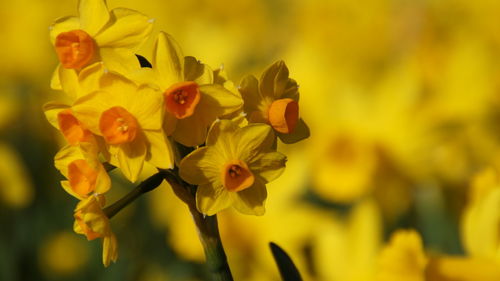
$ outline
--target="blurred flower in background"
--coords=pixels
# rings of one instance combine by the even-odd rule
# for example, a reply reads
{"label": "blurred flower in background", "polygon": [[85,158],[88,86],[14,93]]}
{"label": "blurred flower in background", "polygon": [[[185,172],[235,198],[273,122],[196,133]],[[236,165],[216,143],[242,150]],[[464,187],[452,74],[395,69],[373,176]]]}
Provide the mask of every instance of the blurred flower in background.
{"label": "blurred flower in background", "polygon": [[[215,69],[222,66],[236,86],[245,75],[259,76],[268,65],[281,59],[286,61],[291,77],[298,81],[301,98],[300,114],[311,128],[311,138],[293,146],[278,144],[289,155],[285,174],[268,185],[267,213],[261,217],[247,217],[229,209],[219,215],[221,234],[235,280],[281,280],[267,245],[271,240],[284,248],[295,261],[305,280],[365,281],[412,280],[499,280],[499,185],[498,165],[500,142],[500,36],[498,31],[500,2],[483,0],[477,1],[384,0],[357,2],[342,0],[281,1],[201,1],[107,0],[109,8],[125,7],[137,10],[155,19],[152,35],[137,53],[151,58],[156,34],[161,30],[173,35],[183,48],[184,54],[194,56]],[[76,15],[76,1],[49,1],[20,0],[0,2],[0,237],[0,280],[208,280],[203,265],[203,251],[188,211],[165,183],[115,217],[111,223],[120,243],[120,260],[105,270],[100,263],[100,241],[89,242],[72,231],[72,212],[77,202],[68,198],[58,182],[63,179],[52,166],[54,154],[65,142],[45,120],[42,109],[45,102],[59,98],[60,93],[50,89],[50,79],[58,61],[49,39],[49,26],[61,15]],[[111,203],[133,188],[122,176],[112,172],[113,189],[107,198]],[[143,177],[154,169],[144,166]]]}

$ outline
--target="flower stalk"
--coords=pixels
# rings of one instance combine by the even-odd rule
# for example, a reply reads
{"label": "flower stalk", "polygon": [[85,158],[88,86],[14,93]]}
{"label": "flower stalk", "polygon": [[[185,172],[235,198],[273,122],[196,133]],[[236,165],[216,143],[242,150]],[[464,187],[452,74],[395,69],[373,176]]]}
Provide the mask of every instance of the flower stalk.
{"label": "flower stalk", "polygon": [[228,264],[227,259],[222,243],[219,232],[217,217],[216,215],[210,216],[206,216],[200,213],[197,209],[190,206],[189,208],[196,226],[198,230],[199,238],[203,246],[206,259],[207,268],[209,269],[212,281],[232,281],[233,279],[230,268]]}
{"label": "flower stalk", "polygon": [[116,202],[111,205],[107,207],[103,210],[107,217],[110,219],[120,211],[131,203],[136,199],[143,194],[153,190],[160,185],[164,178],[162,173],[159,172],[140,183],[137,187],[122,198]]}
{"label": "flower stalk", "polygon": [[[171,186],[174,192],[188,207],[198,231],[198,236],[203,247],[206,259],[206,264],[210,274],[212,281],[232,281],[233,277],[230,269],[220,236],[217,217],[216,215],[208,216],[199,212],[196,206],[196,194],[197,186],[188,184],[178,176],[178,169],[172,170],[162,170],[165,179]],[[176,145],[179,152],[184,156],[190,153],[193,150],[178,143]]]}

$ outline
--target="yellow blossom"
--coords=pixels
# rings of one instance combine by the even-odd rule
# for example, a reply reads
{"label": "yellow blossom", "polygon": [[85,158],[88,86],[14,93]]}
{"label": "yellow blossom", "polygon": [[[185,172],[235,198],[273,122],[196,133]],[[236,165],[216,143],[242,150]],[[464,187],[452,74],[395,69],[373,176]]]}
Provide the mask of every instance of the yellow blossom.
{"label": "yellow blossom", "polygon": [[67,146],[61,149],[55,156],[55,167],[69,180],[61,182],[62,187],[71,195],[79,199],[85,198],[91,193],[103,194],[109,190],[111,186],[111,181],[106,171],[98,158],[98,154],[97,147],[90,143],[83,143],[78,146]]}
{"label": "yellow blossom", "polygon": [[394,281],[398,280],[413,281],[490,281],[499,280],[500,276],[500,271],[496,262],[487,259],[472,257],[444,256],[427,256],[424,251],[421,237],[415,230],[399,230],[393,234],[389,243],[382,251],[379,257],[379,269],[377,277],[379,281]]}
{"label": "yellow blossom", "polygon": [[267,195],[266,184],[280,176],[285,167],[286,158],[283,154],[273,151],[272,147],[275,137],[271,127],[263,124],[252,124],[240,129],[236,124],[228,120],[220,120],[212,125],[207,138],[206,146],[196,150],[181,160],[179,174],[188,183],[197,185],[196,202],[198,210],[203,214],[212,215],[231,206],[243,214],[262,215],[265,211],[264,205]]}
{"label": "yellow blossom", "polygon": [[89,241],[98,238],[103,238],[103,265],[108,266],[111,261],[115,262],[118,256],[117,241],[116,237],[112,231],[109,220],[102,209],[105,204],[104,196],[100,195],[91,196],[79,202],[75,209],[74,214],[75,221],[74,224],[74,230],[76,233],[85,235]]}
{"label": "yellow blossom", "polygon": [[133,10],[122,8],[117,8],[109,11],[105,0],[80,0],[79,5],[79,17],[65,17],[57,19],[50,29],[50,38],[61,64],[57,68],[52,79],[51,86],[56,89],[61,89],[60,77],[67,75],[67,72],[75,72],[96,61],[102,61],[108,69],[122,73],[134,66],[139,67],[134,52],[148,37],[152,29],[152,21],[142,14]]}
{"label": "yellow blossom", "polygon": [[422,241],[418,233],[413,230],[400,230],[393,234],[389,243],[382,251],[379,258],[380,265],[379,269],[378,280],[383,281],[395,281],[399,280],[412,281],[426,281],[424,271],[427,264],[428,260],[424,253]]}
{"label": "yellow blossom", "polygon": [[309,129],[305,123],[300,117],[299,112],[299,97],[298,86],[295,80],[289,78],[289,72],[287,67],[283,61],[278,61],[265,70],[259,82],[253,75],[245,77],[242,81],[240,87],[240,91],[244,100],[244,110],[247,114],[249,122],[254,123],[266,123],[272,126],[278,137],[285,143],[295,143],[310,136]]}
{"label": "yellow blossom", "polygon": [[471,186],[468,203],[465,208],[462,220],[462,227],[461,231],[464,247],[468,254],[474,257],[495,261],[500,264],[500,231],[499,227],[500,217],[500,182],[498,172],[493,168],[487,168],[481,172],[475,177]]}
{"label": "yellow blossom", "polygon": [[156,167],[166,169],[171,168],[173,163],[173,155],[170,143],[166,138],[162,128],[163,114],[162,108],[163,100],[162,94],[154,88],[144,85],[137,85],[121,75],[101,70],[101,76],[99,80],[101,87],[99,91],[95,91],[85,95],[76,100],[72,108],[73,114],[93,133],[103,137],[110,155],[109,162],[121,169],[126,178],[133,182],[137,180],[138,176],[142,169],[144,161],[148,161]]}
{"label": "yellow blossom", "polygon": [[0,204],[13,208],[18,209],[26,207],[30,205],[34,198],[34,188],[28,173],[20,156],[12,147],[4,142],[0,142]]}
{"label": "yellow blossom", "polygon": [[56,233],[50,236],[44,241],[39,250],[39,262],[40,266],[47,275],[66,276],[73,274],[81,270],[88,261],[89,255],[89,249],[86,247],[85,242],[80,239],[72,233],[67,231]]}
{"label": "yellow blossom", "polygon": [[164,92],[166,113],[164,126],[167,135],[172,135],[174,140],[186,146],[195,146],[204,143],[209,125],[218,118],[236,111],[242,107],[242,101],[239,95],[225,88],[229,83],[221,85],[215,83],[213,71],[206,65],[201,63],[192,57],[184,57],[179,46],[170,35],[161,32],[156,41],[152,63],[152,69],[141,69],[139,79],[145,82],[156,84]]}

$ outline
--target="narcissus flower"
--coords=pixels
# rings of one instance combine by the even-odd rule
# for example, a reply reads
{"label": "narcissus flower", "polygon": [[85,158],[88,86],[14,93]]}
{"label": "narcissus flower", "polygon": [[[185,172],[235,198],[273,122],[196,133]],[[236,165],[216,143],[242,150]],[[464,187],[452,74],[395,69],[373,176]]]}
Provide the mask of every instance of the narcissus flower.
{"label": "narcissus flower", "polygon": [[381,252],[379,260],[380,264],[378,276],[377,280],[384,281],[406,280],[411,281],[425,281],[425,269],[429,260],[424,253],[422,241],[420,236],[415,230],[399,230],[393,234],[389,243]]}
{"label": "narcissus flower", "polygon": [[69,180],[61,182],[62,187],[71,195],[81,200],[85,198],[91,193],[103,194],[109,190],[111,186],[111,181],[106,171],[98,158],[98,149],[93,143],[82,143],[78,146],[67,146],[61,149],[55,156],[55,167]]}
{"label": "narcissus flower", "polygon": [[285,143],[294,143],[299,141],[308,137],[310,133],[308,128],[304,121],[300,118],[299,111],[299,98],[298,85],[294,80],[289,78],[289,73],[288,69],[283,61],[278,61],[265,70],[259,82],[253,75],[245,77],[242,81],[239,89],[244,101],[244,110],[250,123],[265,123],[271,125],[279,138]]}
{"label": "narcissus flower", "polygon": [[96,196],[91,196],[79,202],[75,209],[74,214],[75,221],[73,229],[76,233],[85,235],[89,241],[98,238],[103,238],[103,265],[108,266],[111,261],[115,262],[118,256],[118,246],[116,237],[112,231],[108,217],[104,213],[102,209],[105,204],[105,198],[101,195],[94,195]]}
{"label": "narcissus flower", "polygon": [[461,231],[463,244],[466,251],[469,255],[486,260],[493,260],[500,263],[500,230],[499,226],[500,222],[500,177],[496,169],[489,167],[476,175],[470,188],[469,199],[463,214]]}
{"label": "narcissus flower", "polygon": [[218,118],[236,111],[241,108],[243,102],[238,93],[231,92],[222,85],[214,84],[214,73],[208,66],[199,62],[193,57],[184,57],[178,45],[169,34],[161,32],[158,36],[155,46],[151,69],[143,69],[141,76],[144,82],[156,84],[164,92],[166,113],[164,126],[167,134],[172,136],[174,140],[186,146],[196,146],[204,143],[209,125]]}
{"label": "narcissus flower", "polygon": [[380,263],[379,270],[376,280],[381,281],[397,281],[401,280],[414,281],[477,281],[475,280],[489,281],[500,280],[500,271],[498,268],[498,263],[492,260],[480,258],[457,256],[429,256],[425,254],[421,237],[415,230],[399,230],[393,234],[389,243],[381,252],[379,260]]}
{"label": "narcissus flower", "polygon": [[134,66],[138,67],[134,52],[148,37],[152,29],[152,21],[147,17],[139,12],[123,8],[118,8],[108,11],[106,0],[79,0],[79,17],[64,17],[56,20],[50,28],[50,38],[58,56],[60,63],[54,74],[51,85],[54,89],[61,89],[60,76],[65,76],[64,72],[79,70],[95,61],[102,61],[108,69],[122,73]]}
{"label": "narcissus flower", "polygon": [[142,169],[144,161],[148,161],[156,167],[166,169],[171,168],[173,164],[173,155],[170,143],[166,138],[162,128],[163,114],[163,96],[156,89],[145,85],[139,86],[122,76],[101,70],[102,75],[100,81],[101,88],[76,100],[72,108],[73,113],[81,123],[93,133],[103,137],[110,155],[109,162],[121,169],[123,173],[130,181],[135,182]]}
{"label": "narcissus flower", "polygon": [[232,206],[243,214],[262,215],[265,211],[264,205],[267,195],[266,184],[280,176],[285,167],[286,157],[282,154],[271,149],[275,138],[272,128],[264,124],[252,124],[240,129],[234,122],[227,120],[220,120],[212,125],[207,137],[206,146],[194,151],[183,159],[180,164],[180,175],[187,183],[198,185],[196,196],[197,207],[200,212],[208,215],[212,215],[226,208]]}

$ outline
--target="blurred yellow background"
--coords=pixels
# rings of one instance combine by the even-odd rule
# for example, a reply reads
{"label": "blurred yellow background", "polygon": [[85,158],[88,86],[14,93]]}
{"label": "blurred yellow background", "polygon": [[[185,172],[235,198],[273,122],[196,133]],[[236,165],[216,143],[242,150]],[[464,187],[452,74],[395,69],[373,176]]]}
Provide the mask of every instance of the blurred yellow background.
{"label": "blurred yellow background", "polygon": [[[222,212],[219,221],[224,245],[236,280],[281,280],[268,247],[270,240],[280,244],[293,258],[306,280],[496,280],[500,266],[500,186],[496,172],[500,158],[500,17],[500,2],[492,0],[465,1],[397,0],[356,1],[335,0],[288,1],[282,0],[200,1],[108,0],[108,8],[125,7],[137,10],[156,20],[153,35],[139,53],[149,58],[156,32],[163,31],[172,34],[186,53],[215,68],[222,64],[236,85],[246,73],[258,76],[271,63],[283,58],[290,70],[290,76],[300,84],[301,116],[311,128],[311,138],[298,144],[279,147],[288,155],[287,171],[268,187],[267,213],[262,217],[249,217],[230,211]],[[165,184],[140,200],[113,219],[112,224],[121,246],[119,261],[106,269],[101,267],[98,241],[89,243],[72,232],[72,210],[77,202],[67,196],[59,185],[61,178],[53,166],[53,157],[62,142],[43,116],[42,105],[59,95],[48,86],[58,60],[48,38],[48,27],[58,17],[77,14],[77,1],[0,0],[0,164],[0,280],[208,280],[202,265],[203,252],[187,209]],[[132,188],[116,172],[113,176],[115,198]],[[450,268],[470,268],[469,279],[453,279]],[[392,241],[390,236],[398,229],[416,229],[419,234],[404,234]],[[494,266],[483,269],[471,260],[490,261]],[[450,258],[465,260],[465,266],[456,262]],[[394,267],[397,260],[405,264]]]}

